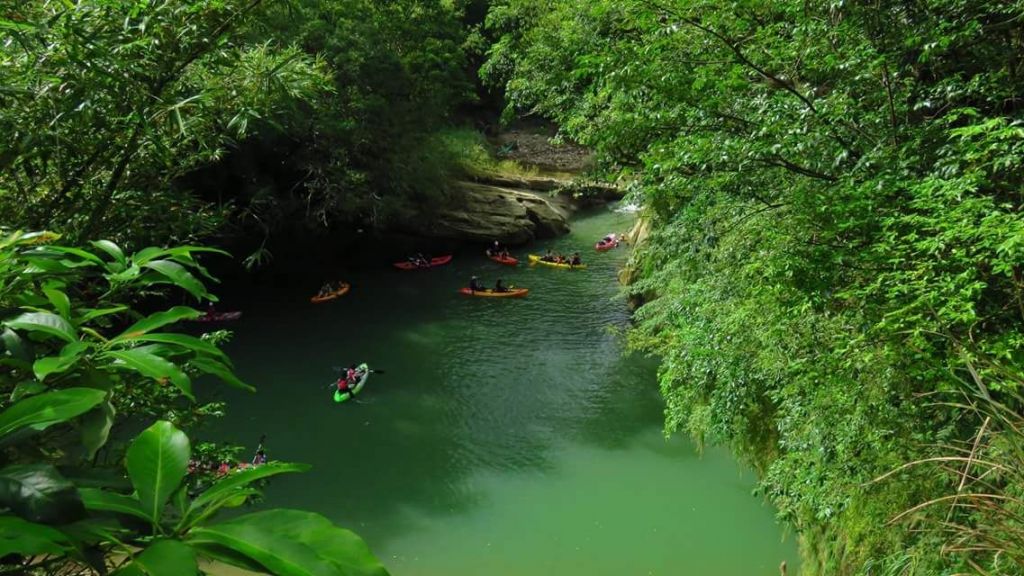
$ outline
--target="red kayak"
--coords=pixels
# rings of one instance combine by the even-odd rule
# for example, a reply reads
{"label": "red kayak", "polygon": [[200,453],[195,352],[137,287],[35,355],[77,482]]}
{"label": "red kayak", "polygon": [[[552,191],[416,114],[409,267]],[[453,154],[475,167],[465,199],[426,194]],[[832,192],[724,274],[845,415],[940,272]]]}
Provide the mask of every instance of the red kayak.
{"label": "red kayak", "polygon": [[612,249],[618,246],[621,240],[614,234],[609,234],[601,240],[595,244],[595,249],[598,251],[607,251]]}
{"label": "red kayak", "polygon": [[501,256],[496,256],[488,255],[489,259],[498,263],[506,265],[515,266],[518,264],[518,260],[516,258],[509,256],[505,257]]}
{"label": "red kayak", "polygon": [[238,320],[242,315],[242,311],[232,311],[234,312],[212,313],[207,313],[195,318],[194,321],[203,322],[231,321]]}
{"label": "red kayak", "polygon": [[404,270],[410,270],[423,269],[443,265],[449,263],[453,257],[452,255],[447,255],[431,258],[429,265],[422,265],[407,261],[405,262],[398,262],[394,263],[394,267]]}

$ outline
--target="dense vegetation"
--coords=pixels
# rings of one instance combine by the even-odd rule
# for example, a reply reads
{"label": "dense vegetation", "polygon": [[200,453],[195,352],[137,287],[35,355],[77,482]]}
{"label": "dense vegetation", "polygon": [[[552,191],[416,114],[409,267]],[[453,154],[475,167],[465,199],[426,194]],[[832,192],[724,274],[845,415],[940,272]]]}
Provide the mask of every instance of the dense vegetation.
{"label": "dense vegetation", "polygon": [[209,237],[217,233],[268,235],[275,227],[294,222],[309,229],[357,219],[377,224],[443,195],[444,176],[452,169],[452,158],[438,142],[455,109],[476,98],[467,57],[476,51],[463,3],[403,1],[382,3],[363,0],[264,2],[257,0],[202,0],[47,2],[42,0],[5,5],[0,12],[0,127],[6,135],[0,147],[0,223],[31,229],[60,229],[68,239],[90,239],[109,229],[124,241],[159,243]]}
{"label": "dense vegetation", "polygon": [[[0,237],[0,388],[5,402],[0,414],[0,574],[110,574],[147,576],[200,574],[198,559],[216,560],[265,573],[286,575],[387,574],[358,537],[316,514],[292,510],[266,510],[217,521],[218,512],[244,505],[259,495],[259,481],[278,474],[304,471],[305,466],[274,462],[222,474],[212,471],[225,456],[205,445],[192,446],[185,432],[220,407],[196,404],[192,383],[207,374],[231,386],[249,388],[234,375],[230,360],[217,346],[217,334],[201,338],[171,330],[178,322],[199,317],[199,311],[182,305],[143,316],[132,305],[142,295],[159,295],[178,288],[196,298],[215,300],[199,279],[206,271],[195,258],[205,250],[193,247],[149,248],[127,254],[111,241],[95,242],[86,249],[53,244],[54,233],[13,234]],[[145,427],[127,444],[129,431]]]}
{"label": "dense vegetation", "polygon": [[[726,443],[762,473],[762,491],[801,534],[808,574],[938,574],[969,565],[987,573],[1012,572],[1014,554],[996,554],[998,538],[940,551],[946,532],[924,529],[937,523],[972,530],[992,519],[972,506],[926,506],[889,525],[899,513],[965,485],[928,466],[913,466],[873,483],[890,470],[974,439],[980,418],[959,401],[966,382],[987,401],[1016,409],[1024,331],[1022,186],[1024,182],[1024,6],[1019,2],[976,0],[845,2],[650,0],[505,0],[492,6],[486,26],[497,39],[482,73],[506,89],[511,114],[540,114],[557,122],[566,135],[598,150],[605,173],[633,184],[652,233],[634,262],[641,277],[634,292],[658,296],[638,310],[633,342],[664,357],[660,376],[669,430],[684,430],[705,441]],[[1023,487],[1016,474],[986,474],[986,491],[1016,496]],[[993,529],[1012,545],[1018,532]],[[952,466],[970,478],[974,469]]]}
{"label": "dense vegetation", "polygon": [[[480,98],[475,71],[507,101],[506,117],[543,116],[598,153],[598,170],[632,187],[650,234],[635,256],[635,295],[645,297],[631,341],[661,356],[667,428],[728,446],[761,472],[761,491],[800,534],[809,574],[1005,573],[1022,569],[1020,365],[1024,336],[1024,202],[1024,4],[1017,0],[832,1],[570,0],[289,0],[36,0],[0,4],[0,227],[5,228],[0,248],[0,391],[7,395],[0,413],[2,565],[19,571],[26,561],[57,571],[70,559],[87,572],[121,553],[148,574],[153,556],[186,563],[173,574],[191,572],[197,553],[275,570],[253,548],[225,550],[206,514],[253,497],[251,486],[217,483],[206,491],[179,469],[191,452],[184,432],[221,407],[190,402],[192,378],[204,373],[240,386],[215,341],[156,330],[197,313],[179,308],[143,317],[131,305],[174,284],[198,299],[209,299],[194,248],[135,249],[227,234],[265,239],[285,225],[310,230],[355,222],[380,227],[444,199],[447,178],[485,162],[477,136],[458,130],[458,115]],[[379,568],[358,541],[305,515],[313,529],[280,533],[300,550],[334,533],[371,572]],[[71,483],[90,465],[117,470],[124,461],[130,483],[96,490]],[[142,471],[152,445],[171,446],[174,464],[155,493]],[[129,445],[106,440],[125,425],[151,426]],[[244,530],[267,537],[281,516],[257,518]],[[72,247],[55,246],[51,235],[23,235],[10,230],[58,230]],[[17,486],[45,486],[38,501],[26,501]],[[86,241],[108,236],[130,248]],[[335,568],[309,555],[319,574]]]}

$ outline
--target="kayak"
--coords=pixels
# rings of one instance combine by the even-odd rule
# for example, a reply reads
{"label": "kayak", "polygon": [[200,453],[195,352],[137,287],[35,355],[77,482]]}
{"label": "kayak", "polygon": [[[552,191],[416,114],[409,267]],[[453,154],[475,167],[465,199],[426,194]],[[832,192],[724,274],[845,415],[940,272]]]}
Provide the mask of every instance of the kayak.
{"label": "kayak", "polygon": [[238,320],[242,315],[242,311],[231,311],[233,312],[211,313],[206,313],[193,319],[194,321],[201,322],[231,321]]}
{"label": "kayak", "polygon": [[363,374],[362,375],[354,387],[351,392],[340,393],[336,388],[333,397],[334,401],[337,403],[345,402],[360,392],[366,383],[370,374],[370,370],[365,362],[356,367],[356,369]]}
{"label": "kayak", "polygon": [[459,290],[460,293],[465,295],[481,297],[507,298],[518,297],[525,297],[529,290],[525,288],[511,288],[506,292],[496,292],[490,289],[482,291],[474,291],[464,287]]}
{"label": "kayak", "polygon": [[332,292],[330,292],[322,296],[319,295],[311,297],[310,300],[313,303],[320,303],[332,300],[344,295],[350,290],[350,284],[342,282],[340,288]]}
{"label": "kayak", "polygon": [[443,265],[449,263],[453,257],[452,255],[447,255],[431,258],[429,265],[418,265],[412,262],[407,261],[405,262],[398,262],[394,263],[394,267],[404,270],[410,270],[423,269]]}
{"label": "kayak", "polygon": [[496,262],[506,265],[515,266],[518,264],[518,260],[516,258],[509,256],[508,257],[488,255],[488,258]]}
{"label": "kayak", "polygon": [[595,249],[598,251],[607,251],[613,249],[619,245],[619,238],[614,234],[610,234],[600,241],[595,244]]}
{"label": "kayak", "polygon": [[574,265],[563,263],[550,262],[542,260],[540,256],[531,254],[528,257],[532,265],[533,264],[539,264],[557,268],[572,269],[586,269],[588,265],[584,264]]}

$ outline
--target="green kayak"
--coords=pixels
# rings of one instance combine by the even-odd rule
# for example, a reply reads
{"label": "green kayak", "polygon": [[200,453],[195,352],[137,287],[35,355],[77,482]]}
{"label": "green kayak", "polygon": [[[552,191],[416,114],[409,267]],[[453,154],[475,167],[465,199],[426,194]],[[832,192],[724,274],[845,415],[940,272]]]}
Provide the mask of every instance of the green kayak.
{"label": "green kayak", "polygon": [[370,372],[370,371],[366,363],[362,363],[355,369],[362,374],[351,392],[347,392],[343,393],[335,390],[333,397],[334,401],[338,403],[344,402],[348,400],[359,393],[367,382]]}

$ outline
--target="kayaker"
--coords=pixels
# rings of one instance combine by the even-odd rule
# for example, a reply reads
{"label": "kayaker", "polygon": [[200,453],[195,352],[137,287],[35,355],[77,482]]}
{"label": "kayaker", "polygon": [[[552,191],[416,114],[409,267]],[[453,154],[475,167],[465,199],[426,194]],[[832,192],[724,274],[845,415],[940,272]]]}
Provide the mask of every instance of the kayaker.
{"label": "kayaker", "polygon": [[471,292],[482,292],[487,290],[480,282],[477,276],[472,276],[472,277],[469,283],[469,288]]}
{"label": "kayaker", "polygon": [[497,293],[501,293],[508,292],[509,289],[503,285],[503,281],[499,278],[497,280],[493,291]]}
{"label": "kayaker", "polygon": [[253,466],[265,464],[267,461],[267,456],[264,447],[265,435],[261,435],[257,450],[251,462]]}
{"label": "kayaker", "polygon": [[556,262],[556,258],[549,247],[546,251],[545,255],[541,257],[541,261],[552,262]]}
{"label": "kayaker", "polygon": [[415,257],[415,262],[417,266],[424,267],[430,267],[430,260],[421,253],[417,253]]}
{"label": "kayaker", "polygon": [[499,241],[495,240],[489,249],[486,251],[488,256],[497,257],[501,257],[504,251]]}
{"label": "kayaker", "polygon": [[346,378],[351,388],[357,382],[360,376],[360,373],[355,364],[351,364],[346,373]]}
{"label": "kayaker", "polygon": [[578,266],[582,264],[581,259],[579,252],[574,252],[570,263],[573,266]]}
{"label": "kayaker", "polygon": [[351,370],[337,380],[337,391],[339,394],[354,393],[354,383],[355,379],[350,377],[349,373],[355,370]]}
{"label": "kayaker", "polygon": [[331,282],[327,282],[321,286],[318,297],[323,297],[329,295],[334,290]]}

